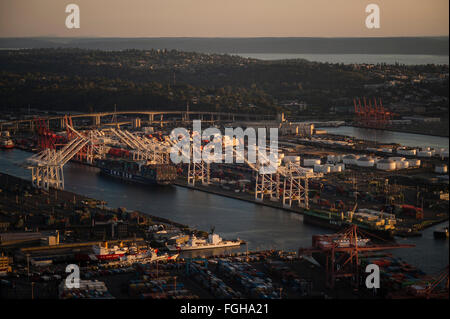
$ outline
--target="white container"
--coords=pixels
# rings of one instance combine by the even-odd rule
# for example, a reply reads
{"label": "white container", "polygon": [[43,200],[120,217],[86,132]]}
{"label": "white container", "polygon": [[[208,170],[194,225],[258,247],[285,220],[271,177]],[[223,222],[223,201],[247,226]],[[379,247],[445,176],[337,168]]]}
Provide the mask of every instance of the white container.
{"label": "white container", "polygon": [[396,162],[393,161],[388,159],[382,159],[377,162],[376,167],[377,169],[387,171],[391,171],[396,169]]}
{"label": "white container", "polygon": [[392,153],[393,150],[390,148],[382,148],[381,151],[385,153]]}
{"label": "white container", "polygon": [[337,164],[336,166],[340,167],[340,171],[344,171],[345,169],[345,164],[341,163]]}

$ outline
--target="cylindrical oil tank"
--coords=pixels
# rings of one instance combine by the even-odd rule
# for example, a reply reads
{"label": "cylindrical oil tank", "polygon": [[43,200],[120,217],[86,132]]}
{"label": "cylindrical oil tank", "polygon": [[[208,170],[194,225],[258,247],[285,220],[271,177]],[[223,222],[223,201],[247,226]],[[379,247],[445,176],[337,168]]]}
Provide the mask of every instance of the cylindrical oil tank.
{"label": "cylindrical oil tank", "polygon": [[389,159],[382,159],[377,162],[376,167],[378,169],[387,171],[391,171],[396,169],[396,163],[393,161]]}
{"label": "cylindrical oil tank", "polygon": [[320,165],[321,164],[321,160],[319,159],[310,159],[312,158],[308,159],[304,158],[303,161],[303,166],[307,167],[311,167],[316,165]]}
{"label": "cylindrical oil tank", "polygon": [[405,169],[409,167],[409,162],[407,161],[396,161],[396,169]]}
{"label": "cylindrical oil tank", "polygon": [[356,163],[358,167],[373,167],[375,163],[374,159],[373,159],[369,157],[362,157],[358,159]]}
{"label": "cylindrical oil tank", "polygon": [[352,154],[350,154],[343,157],[343,163],[346,164],[352,165],[356,165],[357,159],[358,161],[359,156]]}
{"label": "cylindrical oil tank", "polygon": [[444,174],[448,172],[448,168],[447,165],[443,164],[441,165],[436,165],[435,168],[435,173]]}

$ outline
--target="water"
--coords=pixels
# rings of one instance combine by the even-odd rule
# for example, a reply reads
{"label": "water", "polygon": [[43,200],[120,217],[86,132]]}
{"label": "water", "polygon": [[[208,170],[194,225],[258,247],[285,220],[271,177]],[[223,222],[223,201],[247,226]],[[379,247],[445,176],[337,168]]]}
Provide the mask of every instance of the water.
{"label": "water", "polygon": [[341,126],[339,127],[328,127],[324,129],[329,133],[339,135],[350,136],[359,139],[373,141],[380,143],[397,143],[405,146],[416,147],[423,147],[442,148],[449,149],[449,138],[434,136],[409,133],[388,131],[384,130],[360,128],[348,126]]}
{"label": "water", "polygon": [[[331,231],[303,224],[301,215],[233,199],[179,187],[146,187],[133,184],[127,184],[98,174],[98,169],[69,162],[64,168],[65,184],[66,190],[107,201],[109,207],[124,207],[167,218],[208,232],[213,225],[216,231],[223,237],[232,239],[238,237],[247,241],[249,250],[260,249],[273,249],[296,250],[300,247],[310,247],[312,234],[327,233]],[[405,260],[429,273],[436,273],[448,264],[449,249],[447,241],[434,241],[431,228],[424,232],[424,238],[413,238],[405,241],[417,243],[417,247],[403,251],[399,250],[394,252]],[[32,154],[17,149],[8,151],[0,151],[0,171],[15,176],[30,179],[30,172],[19,165]],[[202,256],[206,252],[198,251],[193,255]],[[224,250],[219,250],[215,253],[223,253]],[[239,249],[245,251],[245,246]]]}
{"label": "water", "polygon": [[384,63],[389,64],[394,64],[396,63],[409,65],[430,64],[449,64],[449,55],[423,55],[411,54],[406,55],[396,54],[397,55],[389,54],[311,54],[283,53],[236,53],[235,55],[247,58],[253,58],[263,60],[303,59],[315,62],[353,64],[360,64],[364,63],[369,64],[380,64]]}

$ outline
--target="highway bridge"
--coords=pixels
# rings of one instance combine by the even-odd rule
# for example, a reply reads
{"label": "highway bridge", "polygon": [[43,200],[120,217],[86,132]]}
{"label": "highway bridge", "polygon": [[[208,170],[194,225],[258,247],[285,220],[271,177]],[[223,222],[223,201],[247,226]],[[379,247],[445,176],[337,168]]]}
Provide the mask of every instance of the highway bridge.
{"label": "highway bridge", "polygon": [[[245,121],[261,121],[274,120],[275,116],[271,115],[252,114],[213,112],[181,111],[116,111],[112,112],[86,113],[84,114],[76,113],[68,113],[74,121],[75,119],[86,120],[92,119],[91,125],[95,127],[106,125],[119,125],[132,124],[135,119],[142,120],[150,125],[162,125],[177,122],[188,122],[197,119],[207,122],[218,122],[222,121],[226,122]],[[0,122],[0,131],[9,130],[9,131],[30,130],[34,130],[34,118],[29,118],[10,121]],[[58,127],[64,130],[65,126],[64,118],[66,114],[51,116],[35,116],[47,121],[47,127]]]}

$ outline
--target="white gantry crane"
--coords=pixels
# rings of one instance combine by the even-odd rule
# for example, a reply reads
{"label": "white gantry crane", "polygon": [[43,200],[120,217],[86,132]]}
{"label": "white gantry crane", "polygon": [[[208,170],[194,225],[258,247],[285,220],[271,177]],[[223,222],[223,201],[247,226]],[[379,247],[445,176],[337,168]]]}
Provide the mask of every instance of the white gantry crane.
{"label": "white gantry crane", "polygon": [[133,160],[140,161],[145,160],[160,164],[165,164],[169,163],[169,150],[168,146],[160,142],[156,142],[152,140],[145,137],[141,137],[133,134],[125,130],[111,128],[111,129],[105,131],[111,132],[115,136],[122,142],[126,144],[132,151]]}
{"label": "white gantry crane", "polygon": [[76,134],[75,138],[69,141],[65,146],[58,150],[50,149],[46,149],[39,153],[34,155],[27,160],[28,168],[31,169],[32,175],[32,185],[35,187],[47,190],[51,187],[62,189],[64,188],[64,183],[63,166],[86,146],[90,146],[95,145],[95,140],[98,135],[98,131],[90,131],[88,136],[83,136],[71,128]]}
{"label": "white gantry crane", "polygon": [[[283,206],[288,207],[292,207],[293,203],[296,202],[298,207],[309,209],[308,187],[309,179],[312,178],[320,178],[324,174],[311,172],[301,166],[297,163],[292,162],[288,162],[286,166],[279,166],[278,162],[274,163],[270,162],[264,154],[265,153],[258,152],[258,160],[256,165],[248,162],[249,161],[237,153],[233,147],[233,149],[235,156],[243,160],[248,166],[254,170],[256,175],[255,190],[255,199],[259,201],[263,201],[265,197],[269,196],[271,201],[278,201],[280,198],[280,185],[283,185],[283,194],[282,198]],[[261,173],[260,168],[268,165],[276,166],[276,172],[272,173]]]}

